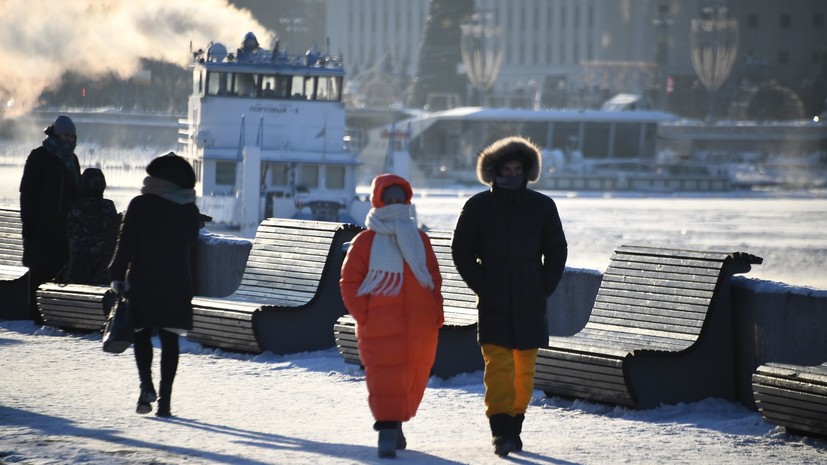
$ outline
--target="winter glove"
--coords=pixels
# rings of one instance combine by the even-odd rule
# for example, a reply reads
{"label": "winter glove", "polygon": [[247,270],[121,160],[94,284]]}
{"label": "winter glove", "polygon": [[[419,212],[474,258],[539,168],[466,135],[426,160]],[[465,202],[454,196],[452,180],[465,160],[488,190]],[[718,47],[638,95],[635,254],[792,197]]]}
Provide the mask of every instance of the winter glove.
{"label": "winter glove", "polygon": [[125,295],[129,290],[129,281],[122,281],[116,280],[112,281],[110,286],[113,291],[121,295]]}

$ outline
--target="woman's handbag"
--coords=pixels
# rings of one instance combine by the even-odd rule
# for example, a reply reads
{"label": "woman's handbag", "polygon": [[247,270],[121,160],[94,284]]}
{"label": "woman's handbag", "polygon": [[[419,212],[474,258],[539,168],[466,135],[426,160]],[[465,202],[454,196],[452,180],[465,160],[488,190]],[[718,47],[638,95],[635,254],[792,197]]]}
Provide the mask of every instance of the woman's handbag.
{"label": "woman's handbag", "polygon": [[118,294],[117,299],[112,306],[103,329],[103,351],[111,353],[123,353],[134,341],[134,330],[129,302],[125,295]]}

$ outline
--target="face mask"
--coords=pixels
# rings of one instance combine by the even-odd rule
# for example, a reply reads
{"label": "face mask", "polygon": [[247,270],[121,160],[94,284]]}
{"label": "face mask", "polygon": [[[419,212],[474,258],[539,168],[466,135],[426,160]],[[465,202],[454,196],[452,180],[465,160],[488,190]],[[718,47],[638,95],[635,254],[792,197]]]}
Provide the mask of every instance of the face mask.
{"label": "face mask", "polygon": [[506,189],[516,189],[522,186],[525,180],[525,175],[518,175],[520,176],[509,177],[495,176],[495,186]]}

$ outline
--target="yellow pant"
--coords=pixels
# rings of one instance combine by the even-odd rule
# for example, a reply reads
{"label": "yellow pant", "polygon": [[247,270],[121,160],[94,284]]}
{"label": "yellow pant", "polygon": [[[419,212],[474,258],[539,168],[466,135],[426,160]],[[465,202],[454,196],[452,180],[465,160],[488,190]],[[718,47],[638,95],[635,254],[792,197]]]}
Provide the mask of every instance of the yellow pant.
{"label": "yellow pant", "polygon": [[489,417],[496,414],[508,414],[512,416],[525,413],[532,396],[534,383],[535,365],[538,349],[518,350],[490,344],[483,344],[481,348],[485,365],[484,374],[486,414]]}

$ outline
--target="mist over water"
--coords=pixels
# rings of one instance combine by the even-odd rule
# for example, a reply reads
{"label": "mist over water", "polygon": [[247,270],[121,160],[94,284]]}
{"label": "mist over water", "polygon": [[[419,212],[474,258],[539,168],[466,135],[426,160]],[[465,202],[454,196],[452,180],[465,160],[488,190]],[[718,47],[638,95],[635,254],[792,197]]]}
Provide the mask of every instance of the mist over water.
{"label": "mist over water", "polygon": [[275,35],[255,20],[249,11],[232,6],[225,0],[143,0],[139,2],[112,0],[77,0],[62,2],[51,0],[6,0],[1,2],[3,13],[0,17],[0,43],[5,65],[0,68],[0,99],[7,117],[19,116],[35,107],[42,92],[56,87],[64,73],[73,72],[92,78],[114,75],[122,79],[133,77],[139,69],[141,59],[151,59],[186,66],[192,58],[186,45],[191,43],[194,49],[204,48],[211,41],[222,42],[230,48],[239,44],[245,32],[254,31],[262,42]]}

